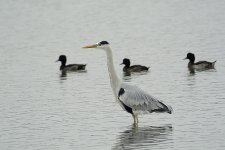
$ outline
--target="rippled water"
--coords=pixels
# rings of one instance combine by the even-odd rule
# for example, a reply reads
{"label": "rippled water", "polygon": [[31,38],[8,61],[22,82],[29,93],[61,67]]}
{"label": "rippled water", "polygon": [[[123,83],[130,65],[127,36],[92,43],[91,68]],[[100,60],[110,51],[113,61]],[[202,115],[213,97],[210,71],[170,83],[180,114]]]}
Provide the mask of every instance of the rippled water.
{"label": "rippled water", "polygon": [[[0,52],[1,56],[0,63],[0,83],[1,87],[0,94],[0,147],[5,150],[30,149],[109,149],[117,150],[124,149],[203,149],[225,149],[225,114],[225,76],[225,44],[225,8],[225,1],[175,0],[168,1],[160,0],[137,1],[133,0],[118,1],[120,0],[97,1],[85,0],[48,1],[2,0],[0,4],[0,16],[1,20],[0,35]],[[138,129],[132,126],[133,119],[129,114],[123,111],[115,101],[111,91],[106,64],[106,57],[103,51],[97,50],[82,50],[82,46],[95,43],[105,39],[110,42],[113,49],[116,69],[122,79],[126,82],[137,85],[149,93],[161,99],[174,108],[174,114],[155,114],[140,116]],[[188,51],[196,54],[196,60],[217,60],[216,69],[190,74],[187,68],[187,61],[182,60]],[[87,72],[69,73],[62,78],[59,69],[59,64],[54,62],[60,54],[67,54],[69,63],[87,63]],[[122,71],[122,66],[118,66],[124,57],[130,58],[133,64],[141,64],[152,67],[148,73],[134,74],[124,77]]]}

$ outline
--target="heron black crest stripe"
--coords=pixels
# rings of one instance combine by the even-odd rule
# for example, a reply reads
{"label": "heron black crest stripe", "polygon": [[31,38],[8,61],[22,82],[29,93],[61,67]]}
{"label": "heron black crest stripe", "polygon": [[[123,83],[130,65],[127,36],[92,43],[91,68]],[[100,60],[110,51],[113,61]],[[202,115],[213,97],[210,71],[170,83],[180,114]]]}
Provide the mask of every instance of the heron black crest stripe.
{"label": "heron black crest stripe", "polygon": [[98,44],[101,45],[103,45],[110,44],[106,41],[102,41]]}

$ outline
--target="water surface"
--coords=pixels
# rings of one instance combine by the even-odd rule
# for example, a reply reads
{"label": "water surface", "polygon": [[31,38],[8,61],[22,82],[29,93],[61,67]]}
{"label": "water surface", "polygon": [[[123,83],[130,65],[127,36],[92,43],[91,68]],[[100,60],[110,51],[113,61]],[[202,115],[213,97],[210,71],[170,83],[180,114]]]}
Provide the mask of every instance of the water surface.
{"label": "water surface", "polygon": [[[122,1],[116,0],[100,0],[96,1],[86,0],[47,1],[3,0],[0,4],[0,16],[1,20],[0,35],[0,79],[1,88],[0,93],[0,148],[6,150],[27,149],[92,149],[101,150],[110,149],[178,149],[224,149],[225,145],[225,118],[224,114],[225,108],[225,76],[225,45],[225,15],[225,1],[175,0],[170,1],[158,0],[141,1],[129,0]],[[121,109],[115,101],[111,91],[106,62],[106,56],[102,50],[82,50],[82,46],[95,43],[102,40],[109,41],[113,50],[116,69],[121,79],[128,83],[137,85],[149,93],[161,99],[173,107],[174,111],[173,115],[165,114],[155,114],[140,116],[138,129],[132,126],[132,117]],[[196,60],[207,60],[212,61],[217,60],[216,69],[190,74],[187,68],[187,61],[182,60],[188,51],[196,54]],[[68,73],[62,77],[59,71],[59,64],[54,62],[62,54],[68,55],[68,63],[87,63],[87,72]],[[124,77],[120,64],[124,57],[130,58],[133,64],[142,64],[151,67],[149,72]]]}

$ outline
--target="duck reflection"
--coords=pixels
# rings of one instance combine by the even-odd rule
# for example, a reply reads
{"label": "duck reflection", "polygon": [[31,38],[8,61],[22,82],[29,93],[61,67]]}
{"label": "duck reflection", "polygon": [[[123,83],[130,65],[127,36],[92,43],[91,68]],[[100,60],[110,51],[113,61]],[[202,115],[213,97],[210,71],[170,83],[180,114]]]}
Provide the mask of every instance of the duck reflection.
{"label": "duck reflection", "polygon": [[71,74],[76,74],[83,73],[87,73],[87,71],[85,70],[73,72],[69,71],[62,70],[62,72],[61,70],[59,76],[61,80],[66,80],[67,78],[68,73]]}
{"label": "duck reflection", "polygon": [[123,76],[126,77],[127,77],[131,76],[131,72],[127,71],[125,72],[123,72]]}
{"label": "duck reflection", "polygon": [[67,71],[61,71],[60,77],[63,78],[67,77]]}
{"label": "duck reflection", "polygon": [[192,68],[188,68],[190,75],[194,75],[195,74],[195,70]]}
{"label": "duck reflection", "polygon": [[195,69],[191,67],[189,68],[188,68],[190,75],[195,75],[197,71],[198,72],[204,72],[202,71],[207,72],[216,72],[217,71],[216,68],[204,69],[205,68],[201,69]]}
{"label": "duck reflection", "polygon": [[134,72],[126,71],[124,72],[123,73],[124,78],[125,77],[133,75],[135,76],[136,74],[136,76],[141,75],[145,75],[149,73],[150,72],[145,71],[139,72]]}
{"label": "duck reflection", "polygon": [[164,125],[166,126],[155,127],[157,126],[138,127],[132,127],[129,129],[123,132],[117,137],[117,141],[115,145],[112,148],[112,150],[124,150],[139,149],[149,147],[151,147],[151,145],[157,145],[165,141],[171,140],[172,126],[170,125]]}
{"label": "duck reflection", "polygon": [[130,82],[132,78],[135,78],[142,75],[146,75],[149,73],[147,72],[142,71],[144,72],[138,72],[132,73],[128,71],[129,72],[123,72],[123,81],[126,82]]}

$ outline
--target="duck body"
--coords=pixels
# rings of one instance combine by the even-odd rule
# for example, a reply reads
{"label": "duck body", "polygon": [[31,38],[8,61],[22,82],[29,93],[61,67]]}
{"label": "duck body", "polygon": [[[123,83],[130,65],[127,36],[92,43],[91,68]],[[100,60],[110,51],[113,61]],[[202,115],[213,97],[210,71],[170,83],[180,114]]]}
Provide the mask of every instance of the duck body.
{"label": "duck body", "polygon": [[136,72],[149,71],[147,70],[151,67],[148,67],[140,65],[134,65],[130,66],[130,60],[128,58],[124,58],[122,64],[121,62],[121,66],[123,63],[125,65],[123,69],[124,72]]}
{"label": "duck body", "polygon": [[215,67],[215,65],[216,61],[212,62],[204,61],[199,61],[195,63],[195,55],[192,53],[188,53],[186,58],[184,59],[189,59],[188,68],[192,70],[193,69],[197,70],[201,70],[214,69]]}
{"label": "duck body", "polygon": [[188,68],[192,68],[198,70],[210,69],[214,69],[215,67],[215,62],[217,61],[212,62],[204,61],[200,61],[196,63],[194,63],[194,64],[189,62],[188,64]]}
{"label": "duck body", "polygon": [[86,64],[70,64],[66,65],[66,63],[67,59],[65,55],[60,55],[58,60],[56,60],[61,62],[60,70],[63,71],[74,71],[85,70]]}
{"label": "duck body", "polygon": [[138,65],[134,65],[129,67],[125,66],[124,65],[123,71],[126,72],[135,72],[148,71],[149,67]]}
{"label": "duck body", "polygon": [[70,64],[68,65],[64,65],[66,66],[62,65],[60,66],[60,70],[63,71],[72,71],[85,70],[86,64]]}

